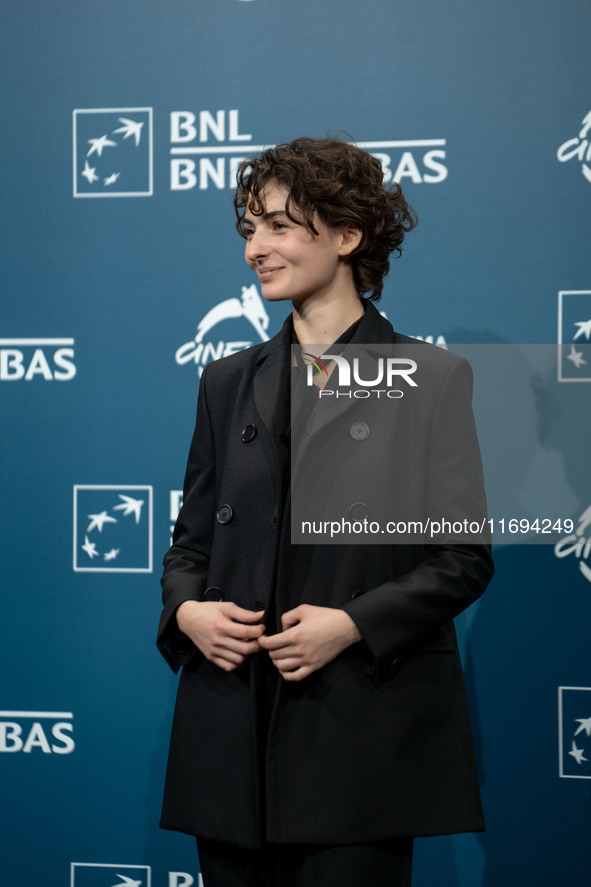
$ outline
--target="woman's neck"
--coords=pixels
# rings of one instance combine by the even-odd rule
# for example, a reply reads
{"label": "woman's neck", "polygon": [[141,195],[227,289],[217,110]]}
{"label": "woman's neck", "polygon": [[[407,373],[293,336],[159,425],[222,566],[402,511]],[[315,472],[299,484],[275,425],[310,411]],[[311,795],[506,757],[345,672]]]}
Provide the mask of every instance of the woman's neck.
{"label": "woman's neck", "polygon": [[335,342],[343,332],[364,314],[363,304],[357,293],[353,292],[347,295],[341,294],[332,300],[314,304],[311,300],[301,303],[292,303],[294,331],[301,345],[329,345]]}

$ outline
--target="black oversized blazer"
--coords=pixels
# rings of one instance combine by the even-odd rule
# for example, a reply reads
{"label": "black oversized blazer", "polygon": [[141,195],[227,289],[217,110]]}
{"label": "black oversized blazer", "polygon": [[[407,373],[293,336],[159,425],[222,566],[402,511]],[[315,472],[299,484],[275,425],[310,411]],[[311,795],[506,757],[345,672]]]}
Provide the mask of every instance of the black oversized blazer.
{"label": "black oversized blazer", "polygon": [[[182,666],[173,726],[161,826],[254,849],[264,837],[274,842],[347,844],[400,836],[431,835],[483,829],[483,825],[464,682],[452,619],[482,593],[493,572],[487,545],[306,545],[295,548],[282,536],[279,441],[283,373],[287,373],[291,323],[287,322],[278,335],[266,343],[207,365],[201,378],[196,428],[188,460],[183,503],[162,580],[164,605],[158,636],[159,648],[175,672]],[[275,592],[277,615],[302,603],[346,609],[365,638],[301,682],[279,681],[271,715],[266,753],[257,747],[257,682],[254,678],[255,656],[230,674],[210,663],[176,627],[175,611],[184,600],[224,599],[253,610],[267,605]],[[424,343],[417,372],[421,393],[421,431],[405,422],[399,444],[411,452],[413,469],[406,480],[408,497],[424,495],[429,475],[441,494],[481,497],[482,478],[471,408],[471,371],[466,361],[441,349]],[[417,341],[398,335],[369,302],[353,341],[402,347]],[[360,446],[380,439],[379,416],[373,411],[368,422],[372,432]]]}

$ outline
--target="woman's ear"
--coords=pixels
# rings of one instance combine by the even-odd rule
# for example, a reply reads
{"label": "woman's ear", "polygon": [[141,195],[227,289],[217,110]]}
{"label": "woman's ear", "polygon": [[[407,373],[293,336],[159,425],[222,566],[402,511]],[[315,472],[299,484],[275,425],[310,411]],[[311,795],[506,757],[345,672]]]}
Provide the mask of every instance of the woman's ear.
{"label": "woman's ear", "polygon": [[344,257],[350,255],[359,245],[362,239],[363,233],[359,225],[354,222],[348,222],[341,228],[341,240],[340,255]]}

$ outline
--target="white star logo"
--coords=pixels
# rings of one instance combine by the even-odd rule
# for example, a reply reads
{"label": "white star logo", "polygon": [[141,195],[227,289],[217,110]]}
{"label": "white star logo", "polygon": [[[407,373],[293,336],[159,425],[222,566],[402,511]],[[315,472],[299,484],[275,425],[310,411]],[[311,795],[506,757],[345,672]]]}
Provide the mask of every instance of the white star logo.
{"label": "white star logo", "polygon": [[104,560],[106,561],[110,561],[115,560],[119,553],[120,553],[120,549],[111,549],[110,551],[104,554]]}
{"label": "white star logo", "polygon": [[124,133],[124,139],[134,136],[136,148],[139,144],[141,135],[141,130],[144,124],[141,122],[134,121],[127,118],[119,118],[119,122],[123,123],[124,126],[115,130],[114,133]]}
{"label": "white star logo", "polygon": [[89,541],[87,536],[85,536],[85,543],[81,547],[88,555],[91,559],[99,554],[94,543],[92,543]]}
{"label": "white star logo", "polygon": [[574,740],[572,742],[572,750],[567,753],[576,760],[577,764],[581,764],[584,761],[588,762],[588,759],[584,757],[584,749],[578,749]]}
{"label": "white star logo", "polygon": [[122,500],[122,504],[114,506],[113,510],[121,510],[124,516],[127,516],[133,513],[135,516],[136,525],[140,520],[141,509],[144,503],[143,500],[135,499],[132,497],[119,494],[119,498]]}
{"label": "white star logo", "polygon": [[81,175],[87,179],[90,184],[95,183],[93,182],[98,181],[99,177],[96,173],[96,168],[91,168],[89,165],[87,160],[85,160],[85,166],[81,174]]}
{"label": "white star logo", "polygon": [[117,522],[116,518],[109,516],[106,510],[98,514],[90,514],[86,516],[91,520],[86,532],[89,533],[96,528],[101,532],[105,523]]}
{"label": "white star logo", "polygon": [[103,135],[103,136],[97,139],[89,139],[88,142],[91,146],[91,147],[87,153],[87,157],[96,152],[100,158],[103,150],[106,146],[117,146],[116,142],[108,139],[107,135]]}
{"label": "white star logo", "polygon": [[142,881],[140,880],[135,880],[123,875],[117,873],[117,877],[122,880],[118,883],[112,887],[141,887]]}
{"label": "white star logo", "polygon": [[108,186],[115,183],[119,177],[121,173],[112,173],[110,176],[104,179],[104,186]]}
{"label": "white star logo", "polygon": [[591,319],[584,322],[575,322],[575,326],[579,327],[577,333],[573,336],[573,340],[577,339],[584,334],[587,341],[589,341],[591,336]]}
{"label": "white star logo", "polygon": [[583,351],[576,351],[574,344],[571,343],[571,352],[567,355],[567,359],[571,361],[578,370],[582,366],[587,364],[587,361],[583,359]]}
{"label": "white star logo", "polygon": [[591,736],[591,717],[584,719],[576,719],[577,723],[580,725],[577,729],[574,734],[576,736],[584,730],[587,736]]}

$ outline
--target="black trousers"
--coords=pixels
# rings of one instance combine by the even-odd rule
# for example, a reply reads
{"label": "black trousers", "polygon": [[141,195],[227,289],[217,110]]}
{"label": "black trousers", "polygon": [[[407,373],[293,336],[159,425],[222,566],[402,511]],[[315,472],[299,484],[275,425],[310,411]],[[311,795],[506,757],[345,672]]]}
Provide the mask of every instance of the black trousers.
{"label": "black trousers", "polygon": [[260,850],[249,850],[222,843],[197,838],[197,842],[204,887],[359,887],[364,884],[373,887],[411,887],[413,838],[398,839],[362,844],[332,846],[267,844]]}

